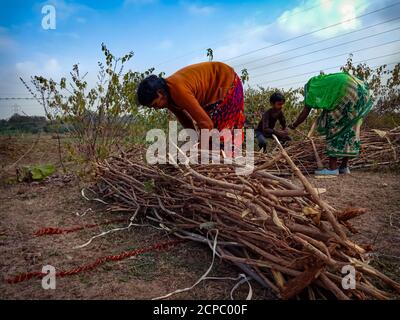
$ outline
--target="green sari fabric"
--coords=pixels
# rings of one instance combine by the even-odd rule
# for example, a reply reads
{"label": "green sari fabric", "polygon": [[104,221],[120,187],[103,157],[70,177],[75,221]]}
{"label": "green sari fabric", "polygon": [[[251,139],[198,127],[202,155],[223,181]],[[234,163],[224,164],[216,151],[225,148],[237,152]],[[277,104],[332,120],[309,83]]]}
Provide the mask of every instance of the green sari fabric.
{"label": "green sari fabric", "polygon": [[[359,155],[361,145],[360,138],[360,128],[362,121],[372,108],[372,98],[367,84],[361,80],[351,75],[343,73],[338,74],[317,76],[310,80],[305,87],[306,105],[315,109],[322,109],[322,112],[318,119],[318,132],[326,136],[326,141],[327,147],[326,152],[329,157],[355,157]],[[330,83],[332,87],[328,87],[327,83]],[[322,97],[318,98],[318,92]],[[318,103],[316,104],[307,104],[309,103]],[[321,84],[317,83],[321,80]]]}
{"label": "green sari fabric", "polygon": [[330,111],[335,109],[339,102],[344,97],[346,93],[346,89],[349,84],[351,80],[348,74],[344,73],[335,73],[333,74],[321,75],[311,78],[307,83],[305,87],[305,105],[315,109],[321,109]]}

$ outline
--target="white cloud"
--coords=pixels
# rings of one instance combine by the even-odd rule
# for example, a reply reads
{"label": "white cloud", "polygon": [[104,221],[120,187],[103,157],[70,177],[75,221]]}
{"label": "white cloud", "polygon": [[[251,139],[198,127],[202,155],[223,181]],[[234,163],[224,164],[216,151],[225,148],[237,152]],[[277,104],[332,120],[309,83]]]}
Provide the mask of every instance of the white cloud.
{"label": "white cloud", "polygon": [[[336,23],[353,18],[375,8],[374,6],[365,0],[355,0],[351,1],[335,0],[318,2],[321,6],[316,7],[317,0],[306,0],[302,5],[284,13],[271,23],[265,24],[259,23],[256,18],[252,21],[251,16],[246,18],[247,22],[243,22],[230,29],[226,34],[227,39],[223,39],[214,45],[210,45],[214,52],[214,61],[224,61],[234,67],[239,74],[242,68],[249,68],[250,78],[250,85],[262,84],[279,86],[301,82],[294,85],[302,86],[312,74],[301,74],[321,70],[328,72],[337,72],[339,68],[330,68],[345,64],[349,52],[375,45],[383,44],[393,39],[393,34],[387,34],[374,38],[369,42],[356,42],[363,34],[356,33],[329,40],[325,38],[355,30],[363,26],[365,20],[370,24],[382,21],[382,17],[374,16],[372,21],[361,18],[344,23],[335,28],[329,28],[320,33],[313,34],[307,37],[274,45],[287,39]],[[359,61],[398,51],[399,47],[398,42],[374,48],[355,52],[354,61]],[[203,52],[193,59],[178,62],[180,68],[183,64],[207,61],[206,50],[203,48]],[[391,62],[396,59],[396,55],[385,58],[368,61],[369,65],[373,66]],[[294,51],[292,50],[305,44],[318,43],[322,36],[325,43]],[[382,26],[373,27],[369,32],[376,33],[388,30],[388,26]],[[332,49],[313,54],[305,55],[312,51],[338,45]],[[228,59],[246,54],[233,60]],[[347,44],[340,47],[341,43]],[[310,10],[306,9],[315,6]]]}
{"label": "white cloud", "polygon": [[23,61],[25,62],[20,62],[16,63],[16,67],[17,71],[21,72],[25,72],[24,73],[28,71],[29,73],[29,70],[33,70],[37,68],[37,66],[34,62],[30,61]]}
{"label": "white cloud", "polygon": [[46,5],[52,5],[55,7],[57,20],[58,19],[62,20],[66,20],[77,15],[79,15],[78,19],[76,21],[80,23],[82,22],[78,21],[81,17],[83,15],[90,13],[94,13],[95,11],[94,9],[88,6],[82,4],[67,2],[64,0],[52,0],[50,1],[42,2],[39,6],[41,7],[40,8]]}
{"label": "white cloud", "polygon": [[213,6],[205,5],[191,4],[186,6],[187,9],[190,14],[195,15],[208,16],[215,12],[216,8]]}
{"label": "white cloud", "polygon": [[[227,33],[226,38],[209,46],[213,49],[214,61],[222,61],[241,54],[258,48],[267,46],[271,44],[271,36],[273,36],[271,26],[266,24],[258,24],[247,18],[243,23],[236,25]],[[206,56],[206,49],[204,49],[202,54],[190,60],[189,63],[196,63],[209,60]],[[236,64],[238,61],[228,62],[229,63]],[[257,55],[253,55],[252,58],[259,56]],[[265,52],[261,52],[260,55],[265,54]]]}
{"label": "white cloud", "polygon": [[369,5],[369,0],[306,0],[300,5],[290,10],[285,11],[277,20],[278,24],[283,31],[285,31],[296,34],[304,33],[324,27],[335,23],[344,22],[336,27],[329,28],[315,34],[319,37],[328,37],[344,31],[357,28],[361,25],[361,21],[354,18],[365,12],[365,11]]}
{"label": "white cloud", "polygon": [[29,77],[35,75],[40,75],[48,77],[57,78],[61,75],[62,68],[57,59],[55,58],[45,58],[47,59],[42,59],[38,62],[29,60],[16,63],[15,67],[17,72],[19,76],[25,77]]}
{"label": "white cloud", "polygon": [[61,71],[61,67],[57,59],[53,58],[51,58],[45,62],[44,67],[44,71],[49,74],[56,74],[60,72]]}
{"label": "white cloud", "polygon": [[269,44],[271,44],[265,39],[268,34],[268,26],[262,25],[255,25],[255,26],[246,28],[242,30],[242,34],[238,33],[240,37],[240,41],[233,39],[226,44],[220,46],[215,49],[214,56],[218,57],[218,59],[228,59],[233,56],[236,56],[244,52],[250,51],[256,49],[254,48],[263,47]]}
{"label": "white cloud", "polygon": [[[251,17],[247,17],[243,23],[235,26],[230,33],[236,36],[226,41],[222,41],[220,45],[213,47],[214,53],[214,60],[222,61],[259,48],[267,47],[286,38],[290,38],[294,34],[302,34],[332,24],[351,19],[363,13],[366,9],[368,5],[367,0],[306,0],[300,5],[281,14],[274,22],[266,24],[261,24],[253,21]],[[289,49],[293,47],[293,43],[290,43],[277,46],[272,46],[266,50],[261,50],[250,55],[227,62],[233,65],[239,65],[240,69],[247,66],[240,63],[285,51],[285,47]],[[359,27],[360,21],[356,19],[334,28],[330,28],[318,33],[314,34],[315,37],[327,37]],[[203,54],[193,59],[189,62],[194,63],[207,60],[205,50]],[[271,63],[282,58],[276,55],[276,57],[262,61],[261,64]]]}

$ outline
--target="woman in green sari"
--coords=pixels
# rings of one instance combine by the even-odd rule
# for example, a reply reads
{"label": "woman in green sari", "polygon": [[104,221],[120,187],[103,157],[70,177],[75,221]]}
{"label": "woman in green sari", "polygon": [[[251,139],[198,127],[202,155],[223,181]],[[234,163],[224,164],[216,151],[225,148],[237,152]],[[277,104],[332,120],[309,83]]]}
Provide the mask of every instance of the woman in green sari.
{"label": "woman in green sari", "polygon": [[[304,108],[294,123],[288,127],[294,129],[305,121],[312,109],[322,109],[322,112],[317,121],[318,128],[318,132],[326,136],[326,143],[327,147],[326,152],[329,158],[329,168],[316,171],[315,174],[322,175],[337,175],[340,173],[350,173],[348,166],[348,158],[359,156],[360,148],[360,128],[362,121],[371,109],[372,105],[372,101],[368,86],[366,83],[354,76],[344,73],[333,73],[335,74],[321,75],[317,76],[310,79],[305,86],[305,91]],[[338,158],[342,158],[342,161],[338,169]]]}

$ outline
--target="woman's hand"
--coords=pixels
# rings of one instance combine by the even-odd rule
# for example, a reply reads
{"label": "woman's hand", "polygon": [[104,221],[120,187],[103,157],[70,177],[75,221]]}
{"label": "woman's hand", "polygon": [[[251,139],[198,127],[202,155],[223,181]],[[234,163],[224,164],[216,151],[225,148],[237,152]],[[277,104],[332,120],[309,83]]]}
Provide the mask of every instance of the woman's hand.
{"label": "woman's hand", "polygon": [[295,122],[293,122],[290,126],[289,124],[289,128],[294,130],[294,129],[305,121],[311,111],[311,108],[307,106],[304,106],[303,110],[301,112]]}
{"label": "woman's hand", "polygon": [[297,127],[293,124],[291,124],[287,127],[291,129],[291,130],[295,130],[296,128]]}

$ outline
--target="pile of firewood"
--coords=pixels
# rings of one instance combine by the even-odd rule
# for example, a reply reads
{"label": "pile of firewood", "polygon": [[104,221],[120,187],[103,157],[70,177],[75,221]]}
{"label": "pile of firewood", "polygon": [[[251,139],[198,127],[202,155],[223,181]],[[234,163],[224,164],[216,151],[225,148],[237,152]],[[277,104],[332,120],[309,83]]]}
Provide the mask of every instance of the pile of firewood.
{"label": "pile of firewood", "polygon": [[[359,156],[351,159],[349,163],[351,168],[365,168],[376,167],[386,165],[392,165],[400,162],[400,126],[389,131],[385,131],[373,129],[361,132],[361,151]],[[307,137],[303,136],[300,140],[292,141],[285,149],[297,166],[304,172],[313,173],[318,167],[317,159],[316,152],[322,163],[326,166],[328,161],[325,151],[326,146],[324,137]],[[291,171],[285,160],[282,156],[278,148],[267,154],[256,153],[257,164],[264,164],[264,168],[268,169],[277,173],[287,173]],[[269,167],[265,163],[270,164]]]}
{"label": "pile of firewood", "polygon": [[[276,296],[285,299],[297,297],[308,299],[334,298],[341,299],[388,299],[400,291],[400,285],[368,264],[368,246],[354,243],[348,237],[352,228],[348,220],[365,212],[359,208],[350,208],[344,211],[338,211],[320,198],[318,189],[313,188],[285,151],[280,147],[279,165],[285,164],[297,176],[299,184],[271,174],[265,167],[266,162],[257,165],[253,172],[246,176],[236,175],[235,164],[194,165],[184,164],[147,165],[140,150],[130,151],[97,164],[98,180],[94,189],[109,206],[110,211],[124,211],[132,215],[132,219],[149,219],[175,236],[205,243],[210,246],[216,242],[215,254],[239,267],[250,277],[263,286],[275,292]],[[343,277],[347,274],[342,271],[354,268],[356,288],[350,289],[343,286]],[[374,137],[370,135],[371,143],[368,150],[379,150],[380,145],[373,142]]]}

